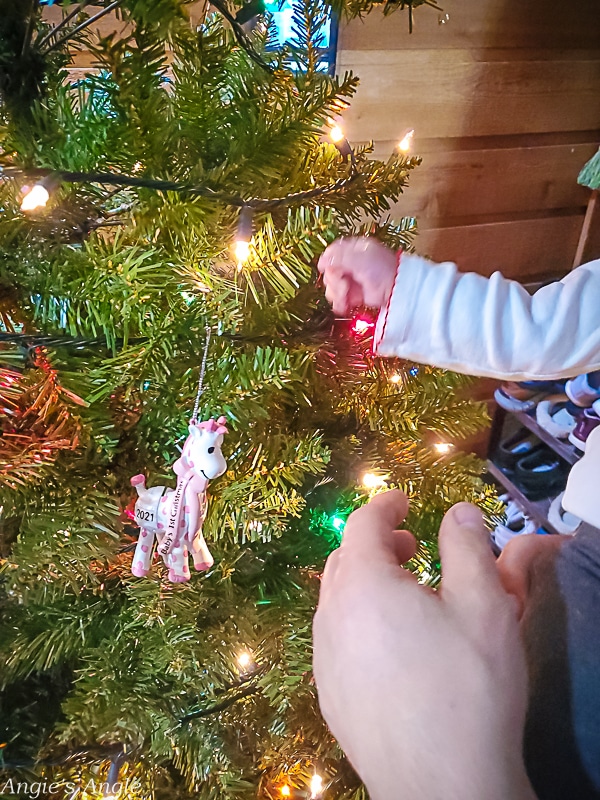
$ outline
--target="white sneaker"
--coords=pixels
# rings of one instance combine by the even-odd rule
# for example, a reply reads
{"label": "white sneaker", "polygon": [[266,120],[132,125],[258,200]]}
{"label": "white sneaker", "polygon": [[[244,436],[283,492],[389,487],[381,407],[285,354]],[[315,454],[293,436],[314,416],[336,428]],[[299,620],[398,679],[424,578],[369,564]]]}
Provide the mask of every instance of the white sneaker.
{"label": "white sneaker", "polygon": [[508,525],[498,524],[494,531],[494,540],[501,551],[505,547],[509,540],[519,535],[530,534],[536,533],[537,527],[533,521],[522,515],[520,519],[517,518]]}
{"label": "white sneaker", "polygon": [[550,434],[556,438],[561,439],[567,438],[574,429],[576,425],[576,418],[571,415],[564,406],[564,399],[557,399],[550,398],[539,402],[536,408],[536,418],[539,425]]}
{"label": "white sneaker", "polygon": [[548,514],[548,520],[557,533],[564,535],[574,535],[582,523],[581,519],[567,511],[562,506],[562,500],[564,495],[564,491],[552,501]]}

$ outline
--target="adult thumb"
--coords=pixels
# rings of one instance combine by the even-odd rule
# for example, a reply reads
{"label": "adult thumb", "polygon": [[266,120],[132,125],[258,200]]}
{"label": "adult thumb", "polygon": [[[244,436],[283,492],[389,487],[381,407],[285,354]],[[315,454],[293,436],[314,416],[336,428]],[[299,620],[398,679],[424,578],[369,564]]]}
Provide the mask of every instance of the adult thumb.
{"label": "adult thumb", "polygon": [[442,571],[442,599],[453,604],[465,604],[472,608],[473,601],[479,605],[497,601],[501,597],[505,598],[506,594],[502,586],[490,544],[489,534],[484,524],[482,514],[477,507],[468,503],[459,503],[451,508],[445,515],[440,529],[439,546]]}

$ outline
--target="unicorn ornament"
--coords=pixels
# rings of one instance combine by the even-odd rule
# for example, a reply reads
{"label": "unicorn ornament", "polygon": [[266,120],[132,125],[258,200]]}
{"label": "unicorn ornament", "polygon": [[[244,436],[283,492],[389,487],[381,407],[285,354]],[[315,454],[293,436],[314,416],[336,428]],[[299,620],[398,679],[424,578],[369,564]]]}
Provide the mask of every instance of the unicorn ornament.
{"label": "unicorn ornament", "polygon": [[190,581],[188,557],[191,552],[195,571],[206,571],[215,563],[202,534],[202,526],[207,512],[207,498],[206,491],[209,481],[222,475],[226,470],[226,462],[221,450],[224,434],[228,432],[225,416],[198,423],[193,420],[189,425],[189,433],[180,457],[172,467],[178,479],[175,489],[160,486],[146,488],[144,475],[140,474],[131,478],[131,484],[137,489],[138,499],[135,505],[135,519],[141,529],[132,564],[132,573],[139,578],[148,575],[155,543],[167,567],[169,580],[175,583]]}

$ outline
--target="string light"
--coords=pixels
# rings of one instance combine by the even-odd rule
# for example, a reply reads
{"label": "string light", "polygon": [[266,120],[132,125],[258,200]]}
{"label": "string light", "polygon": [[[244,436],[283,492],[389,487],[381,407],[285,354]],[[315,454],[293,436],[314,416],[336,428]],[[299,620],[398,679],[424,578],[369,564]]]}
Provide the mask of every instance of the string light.
{"label": "string light", "polygon": [[356,317],[353,321],[351,331],[357,335],[363,335],[367,333],[370,329],[375,327],[375,323],[362,317]]}
{"label": "string light", "polygon": [[21,210],[24,212],[28,212],[37,210],[46,206],[50,198],[50,194],[44,183],[37,183],[26,192],[21,201]]}
{"label": "string light", "polygon": [[250,672],[255,665],[253,654],[248,650],[243,650],[238,654],[237,658],[237,662],[239,667],[242,674]]}
{"label": "string light", "polygon": [[330,139],[342,156],[346,159],[353,156],[353,151],[346,137],[342,128],[332,120],[329,120],[330,125],[329,134]]}
{"label": "string light", "polygon": [[397,384],[402,382],[402,375],[398,373],[394,373],[389,377],[389,381],[394,384]]}
{"label": "string light", "polygon": [[240,212],[234,246],[234,254],[237,262],[238,270],[241,270],[242,266],[248,259],[251,251],[250,242],[253,231],[253,213],[251,207],[243,206]]}
{"label": "string light", "polygon": [[9,178],[14,177],[22,179],[29,176],[37,180],[36,186],[43,186],[49,193],[62,183],[83,184],[97,183],[103,185],[122,187],[145,188],[163,192],[172,191],[192,196],[200,196],[217,203],[242,209],[249,208],[255,211],[267,211],[277,208],[299,204],[305,200],[339,193],[359,177],[356,169],[349,175],[322,186],[317,186],[303,191],[295,192],[285,196],[272,198],[254,198],[248,200],[238,195],[217,191],[207,186],[182,183],[153,178],[146,176],[129,175],[110,172],[79,172],[63,170],[53,171],[42,169],[27,170],[19,167],[6,167],[0,164],[0,176]]}
{"label": "string light", "polygon": [[331,521],[332,527],[337,531],[342,531],[346,524],[346,520],[338,516],[334,516]]}
{"label": "string light", "polygon": [[406,132],[401,140],[398,145],[399,149],[403,152],[408,152],[411,148],[413,142],[412,141],[415,133],[414,129],[411,129]]}
{"label": "string light", "polygon": [[310,786],[311,792],[311,800],[315,800],[321,796],[323,791],[323,778],[319,774],[315,773],[312,778]]}
{"label": "string light", "polygon": [[[103,792],[102,794],[103,800],[116,800],[121,790],[121,785],[119,782],[119,775],[122,758],[121,756],[111,761],[111,763],[106,782],[103,787]],[[118,786],[117,790],[114,789]]]}
{"label": "string light", "polygon": [[329,134],[331,140],[335,145],[345,139],[344,133],[340,126],[334,123],[330,129]]}
{"label": "string light", "polygon": [[382,487],[386,485],[386,478],[389,476],[380,475],[374,474],[376,473],[366,472],[362,477],[361,481],[364,488],[371,490]]}
{"label": "string light", "polygon": [[291,793],[290,785],[286,784],[285,785],[281,787],[280,792],[281,796],[284,797],[290,797]]}
{"label": "string light", "polygon": [[454,445],[449,442],[439,442],[434,445],[436,451],[441,454],[447,454],[453,449]]}

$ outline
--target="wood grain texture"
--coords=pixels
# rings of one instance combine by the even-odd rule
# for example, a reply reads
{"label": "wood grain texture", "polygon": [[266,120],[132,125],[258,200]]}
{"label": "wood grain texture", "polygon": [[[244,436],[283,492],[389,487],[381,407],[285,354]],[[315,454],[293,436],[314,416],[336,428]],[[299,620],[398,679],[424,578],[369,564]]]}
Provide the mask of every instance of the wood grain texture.
{"label": "wood grain texture", "polygon": [[454,227],[422,229],[415,241],[416,251],[437,261],[447,260],[455,262],[463,272],[475,272],[488,276],[497,271],[522,282],[537,279],[558,278],[570,270],[583,219],[583,214],[554,218],[546,218]]}
{"label": "wood grain texture", "polygon": [[378,9],[362,19],[355,19],[340,30],[340,49],[357,50],[361,49],[402,50],[467,48],[548,49],[597,49],[600,11],[597,0],[579,0],[571,5],[550,0],[439,0],[450,20],[442,26],[438,21],[440,15],[435,10],[425,7],[415,10],[413,34],[409,34],[406,13],[398,12],[386,17]]}
{"label": "wood grain texture", "polygon": [[338,72],[349,70],[361,76],[361,83],[351,106],[344,116],[348,134],[356,141],[395,139],[407,128],[414,128],[419,135],[430,138],[533,133],[595,129],[600,118],[600,54],[594,61],[533,61],[487,62],[475,61],[468,50],[375,50],[363,51],[341,51],[338,55]]}
{"label": "wood grain texture", "polygon": [[[589,144],[436,152],[421,151],[417,144],[415,149],[423,158],[422,165],[411,172],[409,186],[394,208],[394,215],[417,216],[422,221],[473,215],[486,215],[515,213],[585,206],[590,192],[576,183],[581,166],[596,152],[596,144]],[[380,149],[376,142],[375,155],[385,159],[389,154],[388,146]]]}
{"label": "wood grain texture", "polygon": [[[119,35],[124,35],[127,31],[127,27],[117,13],[111,12],[92,24],[89,29],[94,35],[108,36],[116,32]],[[206,13],[207,0],[198,0],[185,7],[192,26],[201,23]],[[57,25],[70,10],[68,5],[64,11],[57,4],[43,9],[43,19],[51,25]],[[94,67],[94,62],[86,48],[76,50],[73,54],[76,68]],[[91,17],[102,11],[102,7],[91,5],[86,7],[85,12]]]}

